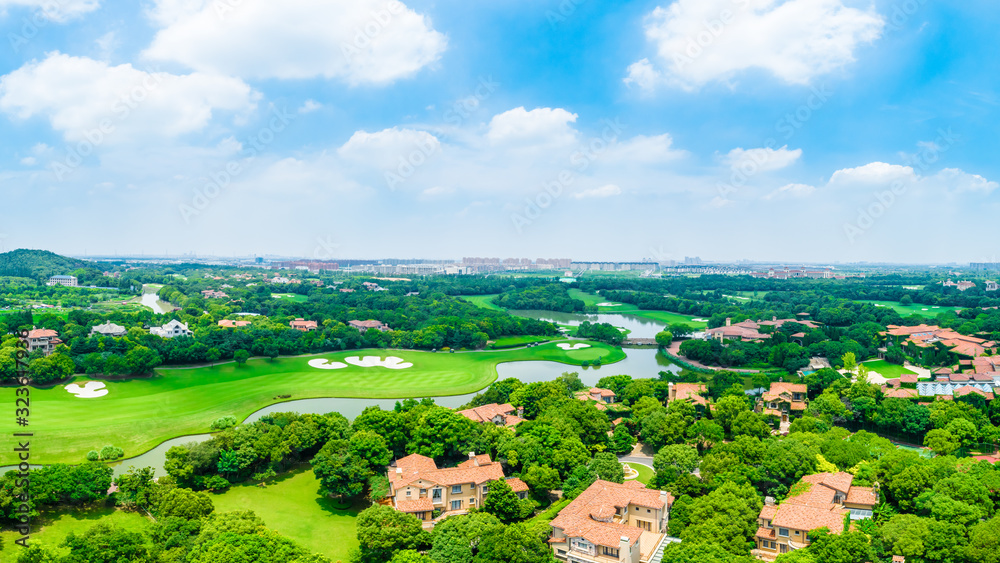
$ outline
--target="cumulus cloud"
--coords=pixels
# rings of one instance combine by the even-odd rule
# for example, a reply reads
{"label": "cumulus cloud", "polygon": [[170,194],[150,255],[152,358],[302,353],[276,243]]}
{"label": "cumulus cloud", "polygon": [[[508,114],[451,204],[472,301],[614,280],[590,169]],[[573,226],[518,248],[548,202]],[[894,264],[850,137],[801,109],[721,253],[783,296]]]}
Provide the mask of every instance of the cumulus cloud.
{"label": "cumulus cloud", "polygon": [[149,13],[151,21],[162,27],[144,54],[149,59],[177,62],[195,70],[251,78],[303,79],[320,77],[343,80],[352,85],[388,83],[411,76],[439,59],[447,45],[447,37],[433,29],[429,19],[396,0],[247,0],[232,3],[206,0],[157,0]]}
{"label": "cumulus cloud", "polygon": [[734,170],[739,170],[748,167],[756,171],[770,171],[782,169],[793,164],[800,158],[802,153],[801,149],[790,150],[785,146],[778,149],[766,148],[757,148],[751,149],[735,148],[723,157],[723,162]]}
{"label": "cumulus cloud", "polygon": [[114,133],[105,135],[108,140],[125,141],[137,135],[170,137],[201,130],[209,123],[216,109],[244,115],[255,109],[260,95],[239,79],[200,73],[177,75],[151,70],[142,70],[127,64],[115,66],[85,57],[74,57],[56,52],[41,61],[33,61],[0,78],[0,111],[21,119],[41,116],[48,119],[53,129],[62,132],[66,140],[78,140],[96,129],[113,129]]}
{"label": "cumulus cloud", "polygon": [[621,188],[616,185],[610,184],[600,187],[586,190],[574,194],[573,197],[577,199],[600,198],[605,198],[620,195],[622,192]]}
{"label": "cumulus cloud", "polygon": [[686,151],[673,148],[673,137],[667,134],[652,136],[638,135],[632,138],[622,140],[615,143],[608,149],[606,159],[610,161],[621,161],[631,163],[638,163],[653,164],[673,161],[687,155]]}
{"label": "cumulus cloud", "polygon": [[358,131],[343,145],[337,151],[340,156],[355,161],[374,163],[393,163],[401,157],[405,157],[415,152],[423,153],[427,156],[438,151],[441,146],[440,141],[433,135],[425,131],[395,127],[372,133],[365,131]]}
{"label": "cumulus cloud", "polygon": [[24,7],[37,9],[49,20],[61,23],[98,9],[100,5],[99,0],[62,0],[58,1],[48,0],[0,0],[0,15],[4,14],[9,7]]}
{"label": "cumulus cloud", "polygon": [[678,0],[665,8],[658,7],[646,17],[645,30],[647,38],[656,48],[655,64],[644,58],[630,66],[625,81],[647,89],[657,82],[668,82],[687,89],[696,89],[709,82],[728,79],[747,69],[763,69],[786,83],[806,84],[816,77],[832,72],[854,61],[856,52],[862,44],[873,42],[881,36],[885,21],[873,8],[862,9],[846,6],[844,0],[749,0],[738,2],[731,0]]}
{"label": "cumulus cloud", "polygon": [[324,106],[317,101],[310,99],[304,102],[302,106],[298,110],[298,114],[307,114],[315,111],[320,109]]}
{"label": "cumulus cloud", "polygon": [[522,106],[494,116],[489,123],[487,138],[492,144],[518,145],[523,148],[543,146],[559,146],[571,144],[577,140],[578,134],[571,124],[576,122],[578,116],[561,108],[539,108],[528,111]]}
{"label": "cumulus cloud", "polygon": [[828,183],[832,186],[885,185],[895,182],[911,182],[918,177],[913,168],[908,166],[894,165],[882,162],[873,162],[860,167],[844,169],[834,172]]}

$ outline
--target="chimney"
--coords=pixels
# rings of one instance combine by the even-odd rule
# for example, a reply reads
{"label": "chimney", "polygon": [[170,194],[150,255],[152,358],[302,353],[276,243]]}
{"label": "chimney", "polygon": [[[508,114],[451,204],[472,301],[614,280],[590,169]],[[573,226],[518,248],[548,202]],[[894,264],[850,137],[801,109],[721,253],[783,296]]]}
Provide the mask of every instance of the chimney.
{"label": "chimney", "polygon": [[479,465],[475,452],[469,452],[469,458],[473,465],[474,466],[478,467]]}
{"label": "chimney", "polygon": [[622,557],[630,552],[630,542],[628,536],[620,536],[620,542],[619,557]]}
{"label": "chimney", "polygon": [[402,468],[401,467],[397,467],[396,469],[396,473],[398,474],[402,474],[403,472]]}
{"label": "chimney", "polygon": [[523,418],[524,411],[524,407],[523,406],[519,406],[517,409],[517,416],[521,418]]}
{"label": "chimney", "polygon": [[726,325],[724,325],[728,327],[731,326],[731,318],[726,318]]}
{"label": "chimney", "polygon": [[777,316],[775,315],[773,316],[772,317],[772,321],[775,322],[777,321]]}
{"label": "chimney", "polygon": [[765,505],[768,506],[774,506],[775,504],[775,499],[772,497],[769,496],[765,497]]}

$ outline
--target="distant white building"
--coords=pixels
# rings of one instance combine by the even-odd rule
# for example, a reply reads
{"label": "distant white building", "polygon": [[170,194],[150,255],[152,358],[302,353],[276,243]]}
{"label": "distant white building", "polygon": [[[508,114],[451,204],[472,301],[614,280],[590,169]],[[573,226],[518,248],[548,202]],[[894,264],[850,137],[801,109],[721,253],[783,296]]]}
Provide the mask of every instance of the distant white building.
{"label": "distant white building", "polygon": [[188,325],[176,320],[173,320],[161,327],[152,327],[150,330],[150,334],[159,336],[165,338],[173,338],[183,336],[191,336],[193,333],[189,330]]}
{"label": "distant white building", "polygon": [[90,336],[98,335],[110,337],[121,337],[127,335],[127,328],[109,322],[107,323],[95,326],[91,330]]}
{"label": "distant white building", "polygon": [[78,281],[75,276],[65,275],[56,275],[50,277],[47,285],[52,286],[58,285],[62,285],[68,287],[78,287]]}

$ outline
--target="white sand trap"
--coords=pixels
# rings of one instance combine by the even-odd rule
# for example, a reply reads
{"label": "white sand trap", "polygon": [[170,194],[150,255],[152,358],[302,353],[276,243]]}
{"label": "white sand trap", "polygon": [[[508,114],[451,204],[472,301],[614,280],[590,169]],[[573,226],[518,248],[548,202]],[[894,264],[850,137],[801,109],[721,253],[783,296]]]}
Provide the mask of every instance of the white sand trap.
{"label": "white sand trap", "polygon": [[926,311],[928,310],[927,308],[923,308],[922,311]]}
{"label": "white sand trap", "polygon": [[619,306],[622,304],[614,303],[610,303],[606,302],[604,303],[598,303],[597,306],[600,307],[612,307]]}
{"label": "white sand trap", "polygon": [[309,361],[308,364],[312,367],[320,369],[326,369],[330,370],[335,369],[340,369],[348,367],[346,363],[331,361],[324,359],[315,359]]}
{"label": "white sand trap", "polygon": [[106,387],[105,382],[89,381],[82,387],[74,383],[65,386],[65,390],[79,398],[95,398],[107,395],[109,391]]}
{"label": "white sand trap", "polygon": [[378,356],[366,356],[362,358],[355,356],[344,358],[344,361],[349,364],[361,367],[384,367],[388,369],[404,369],[412,367],[413,363],[405,362],[401,358],[390,356],[383,360]]}
{"label": "white sand trap", "polygon": [[575,344],[563,343],[559,343],[556,345],[564,350],[571,350],[584,349],[592,346],[588,344],[579,343]]}
{"label": "white sand trap", "polygon": [[709,320],[710,319],[698,318],[694,318],[690,320],[692,321],[690,322],[708,322]]}

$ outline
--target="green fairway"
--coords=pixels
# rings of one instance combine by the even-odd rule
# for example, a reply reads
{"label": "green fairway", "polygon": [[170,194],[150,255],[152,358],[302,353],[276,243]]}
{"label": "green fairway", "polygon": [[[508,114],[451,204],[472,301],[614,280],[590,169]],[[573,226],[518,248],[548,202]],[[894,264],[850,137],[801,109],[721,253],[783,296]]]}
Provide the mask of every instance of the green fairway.
{"label": "green fairway", "polygon": [[494,304],[492,300],[500,294],[488,294],[485,295],[458,296],[462,299],[474,304],[479,307],[493,310],[502,311],[502,308]]}
{"label": "green fairway", "polygon": [[[122,529],[131,530],[138,530],[152,522],[144,516],[137,513],[118,510],[112,507],[106,507],[102,504],[94,506],[81,508],[69,508],[57,511],[44,511],[33,521],[31,537],[28,544],[40,543],[53,548],[57,547],[70,532],[80,534],[99,522],[110,523]],[[21,535],[15,531],[5,531],[0,533],[5,547],[4,554],[9,556],[21,548],[13,543]],[[61,549],[62,554],[68,553],[68,549]],[[14,559],[3,559],[6,561]]]}
{"label": "green fairway", "polygon": [[267,527],[295,541],[311,551],[325,555],[335,561],[347,561],[349,550],[358,545],[355,528],[356,516],[365,506],[357,505],[343,509],[338,500],[319,495],[319,483],[309,466],[305,465],[290,473],[283,474],[265,487],[250,485],[235,486],[223,493],[211,496],[217,513],[251,509],[262,519]]}
{"label": "green fairway", "polygon": [[654,472],[652,468],[638,463],[624,463],[638,472],[638,476],[635,480],[639,481],[640,483],[647,484],[651,481],[654,476]]}
{"label": "green fairway", "polygon": [[[599,358],[606,365],[625,359],[623,350],[593,341],[588,349],[564,351],[551,342],[530,348],[454,353],[438,353],[404,350],[359,350],[310,356],[250,360],[245,366],[230,363],[190,369],[159,369],[154,377],[120,381],[106,381],[108,395],[83,400],[67,392],[64,385],[31,391],[31,428],[34,432],[32,462],[42,463],[81,463],[88,451],[110,444],[124,449],[126,458],[138,455],[171,438],[206,432],[213,421],[229,414],[242,420],[256,410],[285,400],[327,397],[369,398],[401,398],[457,395],[479,391],[497,379],[496,365],[503,362],[542,360],[576,365]],[[309,360],[324,359],[343,362],[348,356],[396,356],[414,365],[406,370],[349,365],[342,369],[321,369],[310,366]],[[0,388],[0,402],[15,404],[15,388]],[[16,454],[10,449],[0,453],[0,466],[15,463]],[[73,382],[81,385],[88,379],[79,375]],[[4,430],[13,431],[13,419],[9,419]]]}
{"label": "green fairway", "polygon": [[903,375],[911,375],[916,373],[900,365],[892,364],[884,360],[871,360],[871,361],[862,362],[867,368],[878,373],[888,379],[897,378]]}
{"label": "green fairway", "polygon": [[952,311],[956,313],[962,310],[962,308],[954,307],[924,305],[918,304],[906,305],[902,305],[898,302],[892,301],[864,301],[868,303],[881,307],[889,307],[893,309],[903,317],[914,315],[918,315],[926,317],[933,318],[940,314]]}
{"label": "green fairway", "polygon": [[273,299],[288,300],[298,303],[300,303],[308,301],[308,296],[304,295],[295,294],[289,293],[272,293],[271,295]]}
{"label": "green fairway", "polygon": [[583,300],[589,305],[598,305],[603,302],[610,305],[598,306],[599,313],[626,314],[661,323],[665,325],[677,323],[686,324],[695,329],[707,328],[707,321],[693,321],[696,317],[667,311],[651,310],[641,310],[636,305],[604,301],[600,296],[585,293],[577,289],[569,289],[570,297]]}
{"label": "green fairway", "polygon": [[554,338],[554,337],[524,335],[525,336],[510,336],[500,337],[495,340],[493,346],[496,348],[506,348],[520,346],[530,343],[542,342],[546,342]]}

